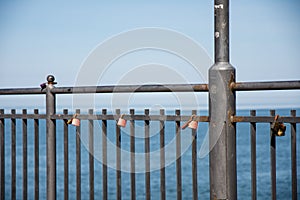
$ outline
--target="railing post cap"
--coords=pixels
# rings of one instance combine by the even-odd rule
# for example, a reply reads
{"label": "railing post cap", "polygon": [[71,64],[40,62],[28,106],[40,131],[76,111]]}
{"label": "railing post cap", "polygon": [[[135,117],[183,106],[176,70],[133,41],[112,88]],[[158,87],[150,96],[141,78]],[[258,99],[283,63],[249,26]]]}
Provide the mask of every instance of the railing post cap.
{"label": "railing post cap", "polygon": [[55,77],[52,75],[48,75],[47,78],[48,83],[53,83],[55,81]]}

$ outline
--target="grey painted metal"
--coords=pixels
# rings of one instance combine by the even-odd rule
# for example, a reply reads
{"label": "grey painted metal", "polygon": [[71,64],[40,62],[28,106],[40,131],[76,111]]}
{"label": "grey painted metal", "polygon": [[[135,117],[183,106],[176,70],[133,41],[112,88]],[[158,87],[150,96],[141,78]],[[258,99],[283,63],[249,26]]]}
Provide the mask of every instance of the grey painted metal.
{"label": "grey painted metal", "polygon": [[50,118],[52,114],[53,116],[56,112],[56,102],[55,95],[52,91],[54,87],[52,82],[47,80],[48,82],[46,89],[46,143],[47,175],[47,199],[50,200],[55,200],[56,198],[56,121]]}
{"label": "grey painted metal", "polygon": [[[4,118],[0,118],[0,199],[3,200],[4,200],[5,196],[5,127],[5,122]],[[4,109],[0,109],[0,115],[3,115],[4,113]]]}
{"label": "grey painted metal", "polygon": [[[292,200],[296,200],[297,198],[297,159],[296,152],[297,154],[296,146],[297,148],[296,139],[296,125],[295,123],[291,123],[291,168],[292,186]],[[294,117],[296,116],[296,110],[291,110],[291,116]]]}
{"label": "grey painted metal", "polygon": [[[164,85],[121,85],[99,86],[91,86],[69,87],[57,87],[52,90],[53,93],[58,94],[66,94],[89,93],[130,93],[134,92],[136,93],[159,92],[209,92],[208,84],[166,84]],[[232,90],[239,91],[265,90],[294,90],[300,89],[300,80],[296,80],[292,81],[280,81],[258,82],[233,82],[229,85]],[[38,95],[45,94],[45,91],[41,91],[40,88],[8,88],[4,89],[0,89],[0,95]]]}
{"label": "grey painted metal", "polygon": [[[250,129],[251,145],[251,192],[252,200],[256,200],[257,198],[257,182],[256,165],[256,123],[252,122],[250,125]],[[255,116],[256,115],[256,111],[255,110],[251,110],[250,113],[251,116]]]}
{"label": "grey painted metal", "polygon": [[[270,123],[270,163],[271,187],[271,198],[272,200],[276,200],[276,137],[274,133],[273,133],[271,129],[272,123]],[[271,116],[275,116],[275,110],[270,110],[270,114]]]}
{"label": "grey painted metal", "polygon": [[[89,172],[90,190],[90,200],[94,200],[94,122],[93,120],[89,120],[88,122],[89,132]],[[93,109],[89,109],[88,113],[89,115],[93,115]],[[105,114],[107,113],[103,113],[103,111],[102,110],[102,114]]]}
{"label": "grey painted metal", "polygon": [[[274,122],[274,117],[266,116],[232,116],[231,119],[232,122],[250,122],[250,123],[254,122],[259,123],[263,123]],[[300,117],[281,116],[280,116],[280,119],[279,117],[278,122],[293,123],[300,123]]]}
{"label": "grey painted metal", "polygon": [[[130,158],[130,168],[131,192],[131,200],[135,200],[136,198],[136,192],[135,167],[135,122],[134,120],[130,120],[130,153],[131,151]],[[135,112],[134,113],[134,109],[130,109],[130,115],[133,116]]]}
{"label": "grey painted metal", "polygon": [[[16,199],[16,119],[13,119],[12,117],[11,122],[11,198],[12,200]],[[15,114],[17,110],[13,109],[11,110],[11,114]]]}
{"label": "grey painted metal", "polygon": [[[119,127],[116,122],[116,149],[116,184],[116,198],[117,200],[121,200],[122,193],[121,182],[121,134],[120,127]],[[120,116],[120,109],[116,109],[116,115]]]}
{"label": "grey painted metal", "polygon": [[[197,200],[198,198],[198,191],[197,170],[197,130],[193,129],[192,130],[193,141],[192,144],[192,170],[193,188],[193,200]],[[196,115],[198,111],[194,110],[192,111],[192,115]]]}
{"label": "grey painted metal", "polygon": [[[79,200],[81,199],[81,143],[80,138],[81,134],[81,130],[80,126],[76,126],[76,199]],[[80,109],[76,109],[76,114],[80,115]]]}
{"label": "grey painted metal", "polygon": [[215,0],[214,3],[214,48],[215,56],[214,54],[215,62],[215,63],[222,62],[230,63],[229,62],[229,0]]}
{"label": "grey painted metal", "polygon": [[[34,199],[37,200],[39,199],[39,119],[34,119],[34,193]],[[34,109],[34,114],[37,115],[39,114],[39,110],[38,109]]]}
{"label": "grey painted metal", "polygon": [[[63,87],[57,88],[53,91],[58,94],[79,93],[129,93],[136,92],[134,93],[155,92],[195,92],[193,91],[202,92],[207,92],[208,90],[208,85],[206,84],[165,84],[163,85],[122,85],[100,86],[93,86],[71,87]],[[0,92],[1,94],[1,89]]]}
{"label": "grey painted metal", "polygon": [[[165,122],[162,120],[160,120],[160,198],[161,200],[165,200],[166,198],[166,191],[165,174]],[[160,109],[160,115],[163,116],[165,115],[165,113],[164,109]]]}
{"label": "grey painted metal", "polygon": [[[22,123],[23,141],[23,200],[27,200],[28,182],[28,164],[27,159],[28,161],[27,154],[27,119],[22,119]],[[22,113],[26,115],[28,110],[24,109],[23,108]]]}
{"label": "grey painted metal", "polygon": [[[145,120],[145,142],[144,140],[145,144],[145,170],[146,168],[145,177],[145,186],[146,196],[146,200],[150,200],[151,199],[150,180],[150,122],[149,120]],[[149,109],[145,109],[144,114],[145,112],[145,116],[149,116]]]}
{"label": "grey painted metal", "polygon": [[249,91],[267,90],[291,90],[300,89],[300,80],[295,80],[297,81],[279,81],[261,82],[247,82],[231,83],[231,88],[237,91]]}
{"label": "grey painted metal", "polygon": [[[103,199],[106,200],[108,199],[108,187],[107,180],[108,182],[107,169],[107,122],[106,120],[102,120],[102,157],[103,161],[102,166],[103,170],[102,175],[103,173],[102,181],[103,179]],[[103,115],[105,115],[107,114],[107,110],[105,109],[103,109],[102,112]]]}
{"label": "grey painted metal", "polygon": [[[39,157],[40,153],[39,146],[39,119],[34,119],[34,199],[37,200],[39,199],[39,163],[40,158]],[[37,115],[39,114],[39,110],[38,109],[34,109],[34,114]]]}
{"label": "grey painted metal", "polygon": [[237,199],[237,184],[236,161],[236,131],[235,124],[231,123],[230,116],[234,116],[236,107],[235,102],[235,92],[230,89],[230,84],[235,81],[235,68],[229,64],[229,0],[214,0],[215,29],[215,63],[209,70],[209,109],[210,123],[209,134],[210,148],[211,150],[209,155],[210,171],[210,199],[228,199],[233,200]]}
{"label": "grey painted metal", "polygon": [[[64,119],[64,154],[64,199],[67,200],[69,199],[69,155],[68,151],[69,145],[69,141],[68,143],[69,137],[68,125],[67,123],[68,119]],[[64,109],[63,112],[64,115],[68,115],[68,110],[66,109]]]}
{"label": "grey painted metal", "polygon": [[[177,200],[181,200],[182,198],[182,179],[181,162],[181,134],[180,121],[175,121],[176,135],[176,171],[177,189]],[[180,116],[180,110],[176,110],[175,113],[178,116]]]}

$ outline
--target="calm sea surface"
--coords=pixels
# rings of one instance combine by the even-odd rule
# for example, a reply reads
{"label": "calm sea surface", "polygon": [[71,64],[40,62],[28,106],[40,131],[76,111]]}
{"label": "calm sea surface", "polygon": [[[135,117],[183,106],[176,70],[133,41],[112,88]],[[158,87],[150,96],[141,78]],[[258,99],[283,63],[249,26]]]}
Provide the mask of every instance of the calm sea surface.
{"label": "calm sea surface", "polygon": [[[266,123],[257,124],[257,193],[258,199],[271,199],[270,157],[270,125]],[[250,137],[249,128],[249,123],[239,123],[237,126],[237,165],[238,199],[251,199]],[[276,138],[276,146],[277,192],[278,199],[291,199],[291,148],[290,125],[286,124],[287,127],[286,136]],[[83,139],[81,147],[81,195],[82,199],[89,199],[89,155],[86,144],[87,138],[87,122],[82,121],[81,132]],[[69,199],[75,199],[76,191],[76,134],[75,127],[69,126]],[[63,136],[62,121],[57,121],[57,199],[63,199],[64,191],[64,177]],[[40,160],[39,161],[40,199],[46,199],[46,155],[45,124],[45,120],[40,120],[39,153]],[[191,147],[190,144],[181,157],[182,165],[182,189],[183,199],[192,199],[192,176]],[[96,129],[94,134],[95,157],[95,199],[102,199],[102,178],[101,147],[102,143],[101,132]],[[34,199],[34,142],[33,121],[28,119],[28,199]],[[198,193],[199,199],[209,199],[209,161],[208,156],[197,159],[198,175]],[[6,174],[5,183],[6,199],[10,199],[11,193],[11,145],[10,120],[5,120],[5,166]],[[22,121],[17,119],[17,181],[17,199],[22,199],[22,175],[23,159],[22,154],[23,150],[22,141]],[[166,168],[166,195],[167,199],[176,199],[176,167],[175,162],[171,162]],[[160,199],[160,170],[155,170],[151,172],[151,195],[152,199]],[[151,122],[150,152],[159,150],[159,122]],[[116,195],[116,176],[115,169],[108,167],[108,194],[109,199],[115,199]],[[136,151],[141,153],[144,152],[143,126],[144,122],[136,121]],[[137,199],[145,199],[145,173],[138,173],[136,176],[136,193]],[[130,174],[127,172],[122,172],[122,199],[130,199]],[[197,149],[199,150],[203,142],[205,136],[208,130],[208,123],[199,123],[197,134]],[[174,122],[166,122],[166,126],[165,145],[171,144],[175,137],[175,127]],[[300,126],[297,124],[297,146],[298,198],[300,198],[300,134]],[[127,127],[122,130],[122,150],[129,151],[129,123],[127,123]],[[108,140],[115,145],[115,126],[114,121],[108,121]],[[284,109],[275,111],[282,116],[289,116],[291,111]],[[256,115],[265,116],[269,116],[269,110],[258,110]],[[181,132],[182,137],[190,137],[191,131],[187,129]],[[115,153],[108,152],[108,159],[114,161],[115,157]],[[249,111],[239,110],[238,115],[249,115]],[[166,157],[175,155],[175,150],[166,152]],[[202,115],[207,115],[207,111],[200,111]],[[126,166],[126,160],[122,159],[122,164]],[[150,165],[154,165],[155,160],[152,159]],[[136,163],[136,165],[144,165],[144,163]],[[300,110],[298,108],[297,115],[299,116]],[[174,114],[174,110],[172,112],[166,114]],[[189,115],[189,112],[182,113]],[[98,125],[101,126],[100,120]]]}

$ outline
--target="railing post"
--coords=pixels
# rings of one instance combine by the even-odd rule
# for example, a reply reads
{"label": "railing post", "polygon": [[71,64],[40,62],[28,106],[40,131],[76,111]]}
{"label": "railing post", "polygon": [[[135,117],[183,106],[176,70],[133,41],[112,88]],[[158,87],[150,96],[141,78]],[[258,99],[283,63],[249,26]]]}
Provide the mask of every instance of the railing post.
{"label": "railing post", "polygon": [[228,199],[232,200],[237,199],[237,188],[236,159],[236,129],[235,124],[231,123],[230,116],[234,115],[236,110],[235,103],[235,92],[230,89],[230,84],[235,81],[235,68],[229,63],[229,0],[215,0],[214,5],[215,27],[215,64],[209,69],[209,106],[210,124],[209,133],[210,153],[209,157],[210,167],[210,199]]}
{"label": "railing post", "polygon": [[50,200],[55,200],[56,198],[56,121],[52,119],[51,120],[51,115],[55,114],[56,110],[56,105],[55,94],[51,91],[53,88],[55,83],[54,81],[55,79],[53,75],[48,75],[47,78],[47,82],[48,82],[46,90],[46,142],[47,148],[46,146],[47,152],[46,150],[47,162],[47,199]]}

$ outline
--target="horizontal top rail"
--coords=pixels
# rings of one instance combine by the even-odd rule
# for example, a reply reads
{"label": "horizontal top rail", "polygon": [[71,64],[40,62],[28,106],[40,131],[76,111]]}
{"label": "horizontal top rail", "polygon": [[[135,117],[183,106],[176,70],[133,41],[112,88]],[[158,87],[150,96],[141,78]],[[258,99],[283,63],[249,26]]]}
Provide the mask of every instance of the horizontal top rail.
{"label": "horizontal top rail", "polygon": [[231,88],[237,91],[244,91],[263,90],[289,90],[300,89],[300,80],[296,80],[298,81],[279,81],[261,82],[235,82],[231,83]]}
{"label": "horizontal top rail", "polygon": [[[56,94],[60,94],[93,93],[128,93],[133,92],[137,93],[150,92],[208,92],[208,84],[166,84],[164,85],[128,85],[96,86],[90,86],[68,87],[57,87],[52,89],[51,92]],[[20,95],[37,94],[41,94],[46,93],[39,88],[12,88],[10,89],[0,89],[0,95]]]}
{"label": "horizontal top rail", "polygon": [[[96,93],[129,93],[133,92],[136,93],[159,92],[209,92],[209,84],[170,84],[158,85],[153,85],[122,85],[100,86],[90,86],[68,87],[56,87],[51,90],[52,93],[59,94],[73,94]],[[295,90],[300,89],[300,80],[295,81],[282,81],[260,82],[233,82],[230,86],[232,90],[239,91],[267,90]],[[0,89],[0,95],[33,95],[44,94],[45,90],[41,91],[41,88],[9,88],[5,89]]]}

